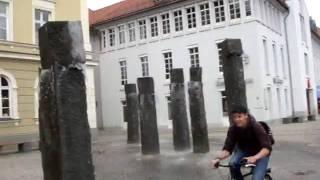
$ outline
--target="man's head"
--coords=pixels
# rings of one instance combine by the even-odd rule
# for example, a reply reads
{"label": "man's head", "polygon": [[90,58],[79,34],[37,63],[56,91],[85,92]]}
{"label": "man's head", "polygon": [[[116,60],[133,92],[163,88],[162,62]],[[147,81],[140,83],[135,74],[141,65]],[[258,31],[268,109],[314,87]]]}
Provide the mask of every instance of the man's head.
{"label": "man's head", "polygon": [[235,126],[242,128],[246,127],[248,125],[249,121],[249,113],[247,108],[243,106],[236,106],[238,107],[234,107],[231,113],[232,120]]}

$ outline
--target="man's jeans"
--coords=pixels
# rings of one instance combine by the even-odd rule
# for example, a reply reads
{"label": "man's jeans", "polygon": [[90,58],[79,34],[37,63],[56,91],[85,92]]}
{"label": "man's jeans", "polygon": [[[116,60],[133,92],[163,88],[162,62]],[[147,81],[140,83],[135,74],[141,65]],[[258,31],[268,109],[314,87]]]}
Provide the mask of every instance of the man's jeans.
{"label": "man's jeans", "polygon": [[[230,170],[232,178],[232,179],[237,180],[241,180],[245,179],[242,177],[240,161],[245,157],[253,156],[249,154],[240,150],[241,149],[236,148],[236,150],[234,151],[230,161]],[[256,161],[256,167],[254,167],[253,171],[252,180],[264,180],[267,168],[268,168],[269,156]]]}

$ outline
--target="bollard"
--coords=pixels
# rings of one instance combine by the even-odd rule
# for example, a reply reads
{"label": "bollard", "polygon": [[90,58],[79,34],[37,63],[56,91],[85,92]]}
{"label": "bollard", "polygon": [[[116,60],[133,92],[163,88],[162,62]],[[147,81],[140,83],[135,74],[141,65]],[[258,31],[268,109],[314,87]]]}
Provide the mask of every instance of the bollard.
{"label": "bollard", "polygon": [[209,144],[208,133],[206,117],[204,99],[203,93],[202,76],[202,68],[193,67],[191,68],[190,69],[190,80],[191,80],[188,85],[189,99],[189,105],[191,120],[192,129],[193,145],[193,149],[194,153],[206,153],[210,151]]}
{"label": "bollard", "polygon": [[40,82],[40,97],[39,101],[40,107],[39,112],[40,148],[42,156],[42,161],[44,180],[95,180],[94,171],[91,153],[91,137],[87,114],[86,89],[84,72],[85,68],[85,54],[83,46],[83,40],[80,22],[49,22],[42,27],[39,34],[40,40],[41,71]]}
{"label": "bollard", "polygon": [[127,142],[130,143],[139,143],[140,141],[139,120],[139,116],[138,112],[139,106],[138,97],[137,93],[136,86],[135,84],[126,84],[125,86],[125,90],[127,106],[125,113],[126,113],[125,118],[126,116],[127,126]]}
{"label": "bollard", "polygon": [[225,89],[227,97],[227,101],[229,113],[229,119],[231,124],[230,112],[234,107],[241,106],[247,107],[246,86],[244,75],[244,70],[242,56],[243,52],[241,42],[241,40],[237,39],[227,39],[221,43],[222,50],[223,70],[225,86]]}
{"label": "bollard", "polygon": [[159,154],[160,152],[159,137],[158,132],[157,121],[157,117],[155,104],[154,89],[154,85],[153,78],[149,77],[146,77],[142,78],[138,78],[139,100],[140,114],[139,112],[140,118],[141,140],[142,150],[142,154],[146,155],[153,154]]}
{"label": "bollard", "polygon": [[171,103],[173,130],[173,137],[174,147],[176,151],[181,151],[190,149],[190,142],[189,127],[186,108],[186,102],[184,80],[183,69],[172,69],[171,72],[171,78],[170,93],[172,104]]}

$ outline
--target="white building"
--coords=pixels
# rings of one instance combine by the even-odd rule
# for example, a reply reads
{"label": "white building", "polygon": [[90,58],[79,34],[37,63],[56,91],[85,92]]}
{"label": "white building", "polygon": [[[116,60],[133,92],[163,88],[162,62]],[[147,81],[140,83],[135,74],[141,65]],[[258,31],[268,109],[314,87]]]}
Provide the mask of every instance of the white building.
{"label": "white building", "polygon": [[[223,75],[219,57],[219,48],[216,44],[227,38],[237,38],[243,40],[245,75],[247,82],[247,98],[251,112],[260,120],[268,121],[291,117],[298,117],[305,118],[308,114],[315,114],[316,102],[311,40],[309,28],[309,17],[304,1],[290,0],[286,4],[281,0],[156,0],[127,0],[90,13],[91,34],[92,45],[100,64],[100,78],[97,83],[100,87],[99,97],[100,119],[103,119],[103,126],[107,127],[124,126],[122,105],[126,103],[123,85],[127,83],[136,83],[138,77],[149,76],[153,77],[155,82],[155,94],[157,109],[158,125],[170,126],[171,122],[168,115],[169,91],[169,72],[171,68],[184,68],[185,81],[189,81],[189,67],[194,66],[201,66],[203,70],[203,77],[205,104],[208,124],[217,126],[228,125],[228,119],[226,115]],[[311,95],[306,96],[306,92]]]}
{"label": "white building", "polygon": [[[318,107],[319,109],[320,101],[320,28],[318,28],[315,22],[315,21],[312,20],[311,23],[312,45],[313,55],[313,57],[314,65],[316,82],[317,90]],[[317,111],[320,112],[320,109]]]}

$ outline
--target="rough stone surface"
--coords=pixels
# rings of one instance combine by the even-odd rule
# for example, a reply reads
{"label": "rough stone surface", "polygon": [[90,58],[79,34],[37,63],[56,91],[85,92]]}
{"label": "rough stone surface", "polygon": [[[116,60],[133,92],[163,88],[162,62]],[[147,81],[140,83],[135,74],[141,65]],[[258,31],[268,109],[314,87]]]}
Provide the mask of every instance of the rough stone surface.
{"label": "rough stone surface", "polygon": [[80,22],[49,22],[40,29],[40,48],[41,64],[42,68],[40,80],[40,107],[39,112],[40,147],[42,155],[42,162],[44,174],[44,180],[95,180],[91,152],[91,138],[87,114],[86,91],[84,72],[85,62],[85,56]]}
{"label": "rough stone surface", "polygon": [[247,107],[246,86],[244,75],[244,70],[242,56],[241,56],[243,52],[242,49],[241,40],[237,39],[228,39],[224,41],[223,41],[221,45],[222,47],[222,51],[223,67],[225,83],[225,89],[227,97],[228,109],[231,110],[236,106],[240,106],[239,105]]}
{"label": "rough stone surface", "polygon": [[138,143],[140,142],[140,138],[139,119],[139,104],[137,92],[136,88],[136,84],[127,84],[126,86],[125,84],[125,89],[127,105],[126,109],[126,115],[125,115],[127,123],[127,142],[130,143]]}
{"label": "rough stone surface", "polygon": [[139,114],[140,118],[141,140],[141,144],[142,154],[146,155],[153,154],[159,154],[160,152],[159,138],[157,122],[157,118],[155,102],[154,91],[154,83],[153,78],[149,77],[146,77],[142,78],[138,78],[139,98],[139,102],[140,112]]}
{"label": "rough stone surface", "polygon": [[201,68],[191,68],[190,71],[190,78],[192,81],[190,81],[188,85],[189,99],[189,105],[191,120],[192,131],[193,143],[193,149],[194,153],[206,153],[210,151],[209,145],[208,134],[206,117],[204,100],[203,91],[203,86],[201,81],[193,81],[195,80],[201,80],[201,72],[202,72]]}
{"label": "rough stone surface", "polygon": [[183,69],[172,69],[171,74],[171,93],[170,91],[171,100],[172,104],[171,105],[172,114],[173,132],[173,138],[174,146],[175,150],[180,151],[190,149],[190,135],[189,126],[186,107],[186,100],[185,91],[184,80]]}

